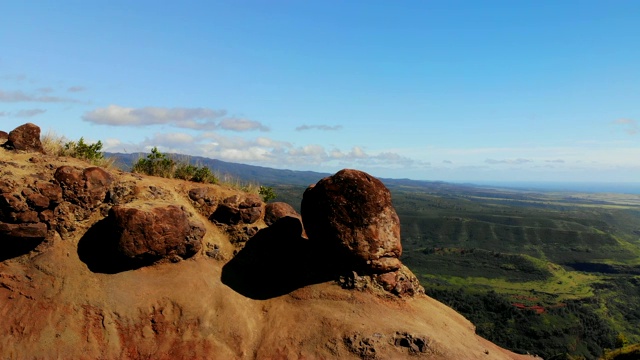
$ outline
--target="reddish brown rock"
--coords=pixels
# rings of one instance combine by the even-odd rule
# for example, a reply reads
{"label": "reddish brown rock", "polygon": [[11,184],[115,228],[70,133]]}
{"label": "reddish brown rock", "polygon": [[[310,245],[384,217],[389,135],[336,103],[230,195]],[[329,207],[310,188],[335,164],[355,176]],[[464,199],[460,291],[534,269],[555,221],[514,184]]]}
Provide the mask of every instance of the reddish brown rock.
{"label": "reddish brown rock", "polygon": [[62,201],[62,188],[58,185],[53,183],[43,182],[37,182],[35,186],[39,193],[44,196],[52,203],[57,204]]}
{"label": "reddish brown rock", "polygon": [[11,149],[44,153],[43,147],[40,138],[40,127],[31,123],[27,123],[16,128],[8,134],[8,138],[4,146]]}
{"label": "reddish brown rock", "polygon": [[215,190],[209,187],[202,187],[198,188],[191,189],[188,193],[189,198],[194,202],[194,206],[199,212],[208,217],[214,212],[218,204],[218,200],[215,194]]}
{"label": "reddish brown rock", "polygon": [[47,226],[42,223],[9,224],[0,222],[0,234],[2,238],[6,237],[10,238],[31,240],[36,239],[44,240],[47,234]]}
{"label": "reddish brown rock", "polygon": [[264,220],[267,226],[271,226],[282,219],[289,218],[286,223],[291,225],[290,233],[294,236],[300,236],[307,238],[306,232],[304,230],[301,217],[290,204],[282,202],[275,202],[266,204]]}
{"label": "reddish brown rock", "polygon": [[366,272],[381,273],[397,270],[401,265],[399,258],[402,252],[400,240],[400,226],[399,219],[392,205],[390,192],[379,180],[362,171],[345,169],[332,176],[322,179],[314,186],[309,187],[304,193],[301,207],[304,226],[310,239],[324,242],[335,247],[353,262],[353,266]]}
{"label": "reddish brown rock", "polygon": [[23,212],[28,210],[29,208],[25,201],[17,194],[4,193],[0,195],[0,212],[7,214],[13,212]]}
{"label": "reddish brown rock", "polygon": [[276,222],[279,219],[287,216],[297,218],[301,220],[301,217],[295,210],[292,206],[286,203],[282,202],[274,202],[266,205],[265,210],[265,215],[264,219],[265,223],[269,226]]}
{"label": "reddish brown rock", "polygon": [[417,294],[424,294],[424,288],[420,285],[419,281],[416,277],[406,266],[402,265],[399,270],[378,275],[373,279],[386,290],[400,296],[413,296]]}
{"label": "reddish brown rock", "polygon": [[227,198],[217,207],[215,212],[211,215],[210,219],[220,223],[229,225],[246,224],[252,224],[259,220],[263,215],[265,205],[258,195],[250,194],[243,199],[237,195]]}
{"label": "reddish brown rock", "polygon": [[183,208],[173,205],[168,205],[147,210],[128,206],[114,206],[109,213],[118,246],[118,252],[130,259],[151,262],[176,256],[186,259],[196,254],[202,247],[202,239],[205,233],[204,226],[200,223],[192,221],[189,214]]}
{"label": "reddish brown rock", "polygon": [[50,204],[50,200],[45,196],[34,192],[25,197],[29,206],[39,211],[43,210],[48,208]]}
{"label": "reddish brown rock", "polygon": [[[54,175],[55,179],[61,187],[63,198],[72,203],[92,209],[98,206],[104,202],[110,189],[113,179],[111,175],[100,167],[92,167],[81,170],[68,166],[62,166],[57,169]],[[52,195],[55,195],[55,190],[52,188]]]}
{"label": "reddish brown rock", "polygon": [[8,139],[8,133],[7,133],[4,131],[0,131],[0,145],[4,144]]}

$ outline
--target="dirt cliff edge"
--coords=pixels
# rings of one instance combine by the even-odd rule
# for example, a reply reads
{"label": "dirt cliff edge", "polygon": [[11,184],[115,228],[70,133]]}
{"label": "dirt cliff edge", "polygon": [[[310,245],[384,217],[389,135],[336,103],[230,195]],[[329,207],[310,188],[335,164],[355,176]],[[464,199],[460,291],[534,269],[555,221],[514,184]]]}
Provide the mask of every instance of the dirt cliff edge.
{"label": "dirt cliff edge", "polygon": [[[264,205],[247,195],[226,187],[144,176],[113,170],[97,179],[90,165],[79,160],[31,152],[0,148],[0,191],[6,196],[1,216],[6,228],[38,227],[38,237],[24,247],[20,234],[3,231],[0,238],[0,357],[12,359],[150,359],[387,359],[410,358],[441,359],[525,359],[530,357],[511,353],[476,335],[472,324],[453,310],[423,294],[402,297],[371,286],[358,289],[347,289],[329,275],[317,270],[322,264],[303,255],[314,250],[309,240],[300,236],[301,231],[279,231],[280,220],[267,227],[264,221]],[[160,251],[152,247],[154,258],[143,257],[145,247],[136,245],[135,262],[107,243],[113,235],[109,220],[115,206],[124,206],[153,214],[156,208],[168,208],[182,219],[182,228],[198,228],[198,237],[185,236],[184,244],[173,241]],[[221,224],[211,214],[216,204],[224,204],[234,212],[233,204],[237,204],[239,222]],[[55,172],[63,166],[78,174],[67,183],[55,180]],[[153,230],[161,234],[175,234],[158,223]],[[199,198],[194,200],[193,189],[198,189]],[[79,188],[65,195],[74,185]]]}

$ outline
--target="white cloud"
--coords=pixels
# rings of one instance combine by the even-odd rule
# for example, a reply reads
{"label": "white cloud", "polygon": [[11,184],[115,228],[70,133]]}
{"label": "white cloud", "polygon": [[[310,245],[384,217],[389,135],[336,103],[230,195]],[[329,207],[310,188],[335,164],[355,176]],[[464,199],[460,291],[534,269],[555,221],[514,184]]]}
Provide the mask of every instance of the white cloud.
{"label": "white cloud", "polygon": [[0,102],[14,103],[15,102],[32,102],[55,103],[77,103],[81,101],[73,99],[54,96],[40,95],[33,95],[27,94],[21,91],[6,91],[0,90]]}
{"label": "white cloud", "polygon": [[86,90],[86,88],[82,86],[72,86],[67,89],[68,92],[81,92]]}
{"label": "white cloud", "polygon": [[26,110],[22,110],[18,111],[15,115],[15,117],[23,118],[27,118],[39,115],[46,112],[46,110],[42,109],[28,109]]}
{"label": "white cloud", "polygon": [[255,130],[268,131],[268,128],[259,122],[245,119],[223,118],[226,114],[226,110],[215,110],[207,108],[173,108],[153,107],[133,108],[116,105],[109,105],[108,107],[95,109],[84,114],[81,118],[85,121],[97,124],[115,126],[132,126],[137,127],[155,125],[168,125],[186,129],[211,131],[219,128],[224,130],[239,131],[246,131]]}
{"label": "white cloud", "polygon": [[486,158],[485,163],[490,164],[507,164],[511,165],[522,164],[533,162],[533,160],[520,158],[515,158],[517,159],[505,159],[501,160],[491,159],[487,159]]}
{"label": "white cloud", "polygon": [[621,118],[616,120],[612,122],[614,125],[618,125],[622,126],[626,128],[625,131],[626,132],[630,135],[634,135],[640,132],[640,128],[637,121],[632,119],[625,118]]}
{"label": "white cloud", "polygon": [[415,165],[428,165],[428,163],[416,161],[392,152],[369,153],[361,147],[356,146],[347,151],[334,148],[329,151],[322,145],[314,144],[295,146],[291,143],[265,137],[259,137],[252,139],[225,136],[216,132],[204,132],[192,135],[182,133],[159,133],[136,144],[126,144],[116,141],[105,142],[105,151],[123,152],[148,151],[153,147],[157,147],[163,152],[177,153],[214,158],[225,161],[240,162],[272,167],[310,170],[333,169],[347,167],[366,169],[397,168]]}
{"label": "white cloud", "polygon": [[343,126],[339,125],[332,126],[326,125],[301,125],[303,126],[299,126],[294,130],[299,131],[312,130],[312,129],[324,131],[334,131],[341,130]]}
{"label": "white cloud", "polygon": [[248,131],[255,130],[266,131],[270,129],[259,122],[251,120],[238,118],[228,118],[220,121],[219,126],[222,129],[236,131]]}

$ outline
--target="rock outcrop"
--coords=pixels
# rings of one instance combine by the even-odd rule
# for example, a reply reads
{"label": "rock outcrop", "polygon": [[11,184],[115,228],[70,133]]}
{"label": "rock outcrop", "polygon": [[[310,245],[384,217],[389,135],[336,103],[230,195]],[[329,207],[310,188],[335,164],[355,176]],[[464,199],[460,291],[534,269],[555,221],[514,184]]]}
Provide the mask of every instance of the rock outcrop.
{"label": "rock outcrop", "polygon": [[40,129],[37,125],[30,123],[26,124],[22,125],[10,132],[4,146],[10,149],[12,149],[33,152],[38,152],[43,153],[44,151],[40,138]]}
{"label": "rock outcrop", "polygon": [[283,204],[265,206],[259,197],[216,185],[202,185],[93,167],[82,160],[42,154],[37,146],[20,146],[38,143],[23,136],[0,150],[0,343],[0,356],[11,359],[282,359],[393,359],[414,356],[443,359],[528,359],[498,347],[476,335],[472,324],[448,307],[422,294],[416,279],[398,260],[401,250],[395,214],[386,189],[377,180],[361,172],[346,169],[304,193],[303,218],[314,232],[304,239],[300,216]]}
{"label": "rock outcrop", "polygon": [[301,208],[302,217],[305,229],[310,239],[325,242],[335,247],[337,252],[353,261],[355,269],[371,273],[383,273],[398,270],[401,265],[399,258],[402,252],[399,219],[392,205],[390,192],[379,180],[361,171],[346,169],[323,179],[306,190],[303,197]]}
{"label": "rock outcrop", "polygon": [[0,131],[0,145],[3,145],[8,139],[8,133],[7,133],[4,131]]}
{"label": "rock outcrop", "polygon": [[273,224],[278,220],[284,217],[291,217],[296,218],[302,221],[300,216],[291,205],[283,202],[274,202],[266,205],[264,218],[265,224],[269,226]]}
{"label": "rock outcrop", "polygon": [[249,194],[244,197],[237,195],[232,196],[225,199],[218,206],[210,218],[212,220],[220,223],[232,225],[243,224],[253,224],[263,217],[265,205],[257,194]]}
{"label": "rock outcrop", "polygon": [[70,166],[62,166],[56,170],[54,177],[63,190],[63,197],[68,201],[74,204],[83,206],[89,209],[93,209],[97,207],[107,200],[107,194],[113,181],[112,177],[108,172],[101,168],[97,167],[90,167],[83,169],[77,169]]}
{"label": "rock outcrop", "polygon": [[294,236],[302,236],[303,238],[307,238],[306,232],[304,231],[301,214],[300,216],[291,205],[283,202],[274,202],[266,205],[265,210],[264,222],[267,226],[271,226],[282,219],[289,218],[291,232]]}
{"label": "rock outcrop", "polygon": [[129,259],[145,264],[149,264],[159,260],[166,259],[174,261],[191,257],[198,253],[202,247],[202,239],[205,233],[205,227],[200,223],[191,219],[191,215],[184,208],[174,205],[158,206],[147,209],[143,209],[130,205],[112,207],[109,213],[114,239],[117,243],[117,247],[120,254]]}

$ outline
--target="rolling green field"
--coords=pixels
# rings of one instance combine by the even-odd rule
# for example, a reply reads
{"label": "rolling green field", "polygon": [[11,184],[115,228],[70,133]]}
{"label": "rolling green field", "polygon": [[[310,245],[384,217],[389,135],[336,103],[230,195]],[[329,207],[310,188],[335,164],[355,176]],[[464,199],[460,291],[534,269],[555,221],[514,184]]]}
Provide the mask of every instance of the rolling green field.
{"label": "rolling green field", "polygon": [[[505,347],[521,353],[538,354],[546,359],[597,358],[616,346],[616,338],[622,335],[632,343],[640,343],[640,195],[524,191],[486,188],[441,183],[392,181],[385,184],[390,188],[394,205],[401,221],[403,248],[403,262],[418,276],[429,295],[453,307],[476,325],[477,333]],[[277,185],[278,200],[287,202],[298,208],[304,187]]]}

